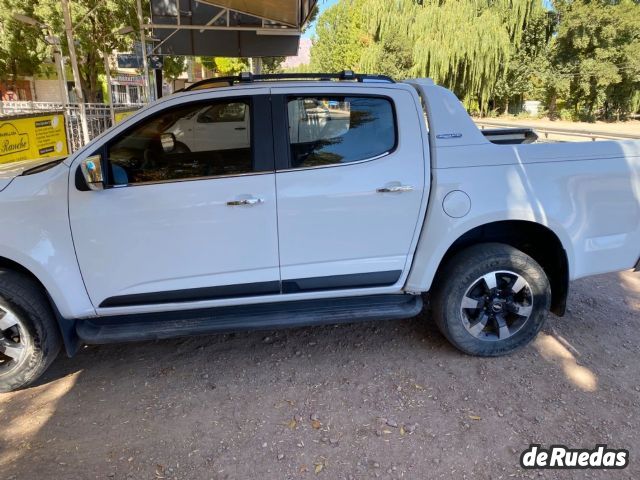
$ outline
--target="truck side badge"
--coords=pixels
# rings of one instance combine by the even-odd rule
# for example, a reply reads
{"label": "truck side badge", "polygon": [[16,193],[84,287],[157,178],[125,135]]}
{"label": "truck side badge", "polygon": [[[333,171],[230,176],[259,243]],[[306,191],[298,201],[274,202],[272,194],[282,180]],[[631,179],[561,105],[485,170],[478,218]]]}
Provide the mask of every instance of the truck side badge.
{"label": "truck side badge", "polygon": [[447,139],[460,138],[462,137],[462,133],[448,133],[444,134],[437,134],[436,137],[438,139]]}

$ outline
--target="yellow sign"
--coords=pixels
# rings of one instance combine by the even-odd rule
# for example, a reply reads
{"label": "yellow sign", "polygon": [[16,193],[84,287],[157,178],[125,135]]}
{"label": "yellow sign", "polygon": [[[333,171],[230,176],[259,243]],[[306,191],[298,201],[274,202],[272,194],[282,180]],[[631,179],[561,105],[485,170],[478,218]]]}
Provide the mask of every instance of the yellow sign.
{"label": "yellow sign", "polygon": [[128,111],[123,111],[115,112],[115,122],[118,123],[130,116],[138,110],[126,110]]}
{"label": "yellow sign", "polygon": [[48,114],[27,117],[8,119],[0,118],[0,164],[32,159],[66,156],[68,151],[64,117],[62,114]]}

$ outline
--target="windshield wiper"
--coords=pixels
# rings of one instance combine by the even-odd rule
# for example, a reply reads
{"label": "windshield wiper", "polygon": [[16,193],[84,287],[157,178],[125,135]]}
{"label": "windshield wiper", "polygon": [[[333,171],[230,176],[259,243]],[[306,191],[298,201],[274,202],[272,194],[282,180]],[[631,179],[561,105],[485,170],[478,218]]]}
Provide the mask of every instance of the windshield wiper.
{"label": "windshield wiper", "polygon": [[22,172],[20,176],[26,176],[39,173],[47,170],[59,164],[64,161],[67,157],[58,159],[27,169]]}

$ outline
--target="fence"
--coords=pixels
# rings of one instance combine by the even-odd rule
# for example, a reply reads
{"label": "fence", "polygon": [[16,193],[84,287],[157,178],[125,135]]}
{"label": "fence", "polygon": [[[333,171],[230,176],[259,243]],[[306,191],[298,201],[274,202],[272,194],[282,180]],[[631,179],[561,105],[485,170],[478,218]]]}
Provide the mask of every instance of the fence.
{"label": "fence", "polygon": [[[85,145],[80,118],[80,105],[76,103],[66,104],[51,102],[9,101],[0,101],[0,119],[4,116],[30,114],[42,112],[64,112],[68,143],[70,153]],[[109,105],[96,103],[87,103],[85,106],[89,140],[94,138],[112,126],[112,120]],[[117,115],[142,108],[143,104],[117,104],[113,106]]]}

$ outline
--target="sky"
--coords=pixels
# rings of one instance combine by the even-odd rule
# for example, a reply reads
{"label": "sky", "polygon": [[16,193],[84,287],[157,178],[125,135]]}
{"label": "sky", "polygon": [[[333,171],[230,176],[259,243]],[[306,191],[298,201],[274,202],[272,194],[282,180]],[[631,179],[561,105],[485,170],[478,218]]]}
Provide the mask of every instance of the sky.
{"label": "sky", "polygon": [[[332,5],[336,4],[340,0],[319,0],[319,13],[317,19],[321,13]],[[315,21],[306,32],[302,36],[302,38],[312,38],[315,33],[315,26],[316,28]]]}

